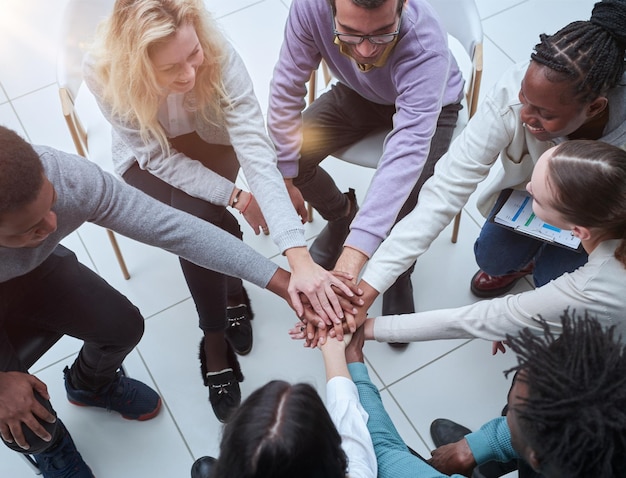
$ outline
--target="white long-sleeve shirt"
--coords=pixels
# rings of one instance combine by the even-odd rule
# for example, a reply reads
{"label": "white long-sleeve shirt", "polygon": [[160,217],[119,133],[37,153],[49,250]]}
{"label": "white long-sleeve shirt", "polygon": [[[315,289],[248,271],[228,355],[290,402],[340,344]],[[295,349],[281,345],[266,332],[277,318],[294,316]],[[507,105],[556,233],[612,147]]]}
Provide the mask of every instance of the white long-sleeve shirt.
{"label": "white long-sleeve shirt", "polygon": [[566,307],[582,316],[586,310],[604,326],[616,325],[616,333],[626,338],[626,267],[613,255],[620,240],[608,240],[601,243],[592,251],[586,264],[571,273],[567,273],[539,288],[518,294],[482,301],[463,307],[376,318],[374,326],[375,340],[391,342],[424,341],[428,340],[477,337],[489,340],[503,340],[508,333],[514,335],[520,330],[527,327],[538,331],[542,330],[534,319],[541,316],[557,334],[561,329],[561,316]]}
{"label": "white long-sleeve shirt", "polygon": [[[420,193],[417,207],[395,226],[368,263],[362,279],[381,293],[388,289],[403,272],[424,252],[467,202],[479,183],[487,177],[492,167],[498,162],[497,173],[478,198],[477,207],[484,216],[488,214],[500,192],[506,188],[523,189],[531,176],[535,163],[545,151],[556,144],[552,141],[539,141],[526,129],[520,117],[521,104],[518,97],[523,77],[529,64],[525,61],[509,69],[484,99],[473,117],[463,131],[452,143],[447,153],[438,161],[433,175],[424,185]],[[600,141],[615,145],[622,148],[626,148],[626,73],[621,84],[608,92],[609,108],[609,119]]]}
{"label": "white long-sleeve shirt", "polygon": [[368,414],[361,405],[357,388],[353,381],[345,377],[337,376],[328,380],[326,388],[326,408],[342,439],[342,447],[348,458],[348,478],[377,478],[377,461],[371,437],[367,427]]}

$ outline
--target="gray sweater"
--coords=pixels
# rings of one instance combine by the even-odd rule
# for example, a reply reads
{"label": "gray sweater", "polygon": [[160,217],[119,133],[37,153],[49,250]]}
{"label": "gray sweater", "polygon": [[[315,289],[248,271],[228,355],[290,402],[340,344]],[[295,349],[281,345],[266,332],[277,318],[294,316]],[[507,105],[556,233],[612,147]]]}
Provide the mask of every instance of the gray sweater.
{"label": "gray sweater", "polygon": [[77,229],[85,222],[92,222],[141,242],[164,249],[206,268],[244,279],[264,288],[277,270],[277,265],[228,233],[207,222],[158,202],[140,191],[120,181],[84,158],[41,146],[34,146],[36,152],[40,155],[46,174],[56,191],[58,199],[52,210],[57,214],[58,228],[39,247],[17,249],[0,247],[0,282],[24,275],[38,266],[49,256],[61,240]]}
{"label": "gray sweater", "polygon": [[[205,121],[199,111],[195,113],[195,131],[205,141],[211,144],[232,145],[251,189],[254,194],[267,221],[272,238],[282,254],[288,248],[305,246],[304,228],[297,215],[289,197],[281,175],[277,168],[274,148],[266,133],[263,116],[253,89],[252,82],[243,62],[232,46],[226,41],[226,54],[222,66],[224,87],[229,100],[222,100],[223,120],[213,123]],[[85,83],[93,94],[103,114],[112,126],[112,143],[115,172],[121,176],[136,162],[140,167],[167,183],[193,196],[218,205],[226,206],[235,187],[233,183],[196,161],[173,149],[170,155],[166,155],[155,138],[145,143],[136,124],[125,122],[111,113],[111,107],[103,101],[101,87],[94,71],[94,58],[87,54],[83,67]]]}

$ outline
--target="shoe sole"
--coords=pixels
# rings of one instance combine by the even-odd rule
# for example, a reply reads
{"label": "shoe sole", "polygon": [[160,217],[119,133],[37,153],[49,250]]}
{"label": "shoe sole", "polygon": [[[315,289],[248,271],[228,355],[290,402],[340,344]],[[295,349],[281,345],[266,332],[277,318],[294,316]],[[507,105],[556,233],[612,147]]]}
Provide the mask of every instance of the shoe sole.
{"label": "shoe sole", "polygon": [[[160,397],[157,405],[154,410],[145,414],[141,415],[137,417],[130,415],[125,415],[115,410],[109,410],[120,414],[124,419],[138,421],[146,421],[151,419],[155,417],[159,414],[162,404]],[[94,405],[85,404],[74,400],[68,397],[68,401],[75,406],[84,407],[105,408]]]}

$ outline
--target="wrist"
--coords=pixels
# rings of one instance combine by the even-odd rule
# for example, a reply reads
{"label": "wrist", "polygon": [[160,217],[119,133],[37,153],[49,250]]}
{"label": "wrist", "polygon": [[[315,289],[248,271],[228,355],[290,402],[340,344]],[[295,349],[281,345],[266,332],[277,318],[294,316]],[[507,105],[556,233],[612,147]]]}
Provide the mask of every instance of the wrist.
{"label": "wrist", "polygon": [[239,210],[239,214],[244,214],[252,201],[253,197],[252,193],[248,192],[245,192],[237,203],[239,207],[235,207],[235,209]]}
{"label": "wrist", "polygon": [[229,202],[229,206],[235,209],[237,209],[237,204],[239,204],[241,199],[240,200],[241,193],[242,195],[243,190],[238,188],[235,188],[232,194]]}
{"label": "wrist", "polygon": [[307,250],[306,246],[295,246],[297,247],[292,247],[285,250],[284,253],[289,263],[291,270],[293,270],[294,266],[308,260],[313,261],[308,250]]}

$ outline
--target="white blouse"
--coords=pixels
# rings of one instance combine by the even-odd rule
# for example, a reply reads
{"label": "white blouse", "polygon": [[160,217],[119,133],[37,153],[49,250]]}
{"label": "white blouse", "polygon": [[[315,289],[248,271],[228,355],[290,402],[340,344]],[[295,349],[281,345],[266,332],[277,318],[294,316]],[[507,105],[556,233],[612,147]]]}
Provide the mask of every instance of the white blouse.
{"label": "white blouse", "polygon": [[353,478],[377,478],[377,461],[371,437],[367,425],[368,415],[361,405],[357,388],[353,381],[345,377],[338,376],[332,378],[327,382],[326,391],[326,408],[342,439],[342,447],[348,458],[348,477]]}

